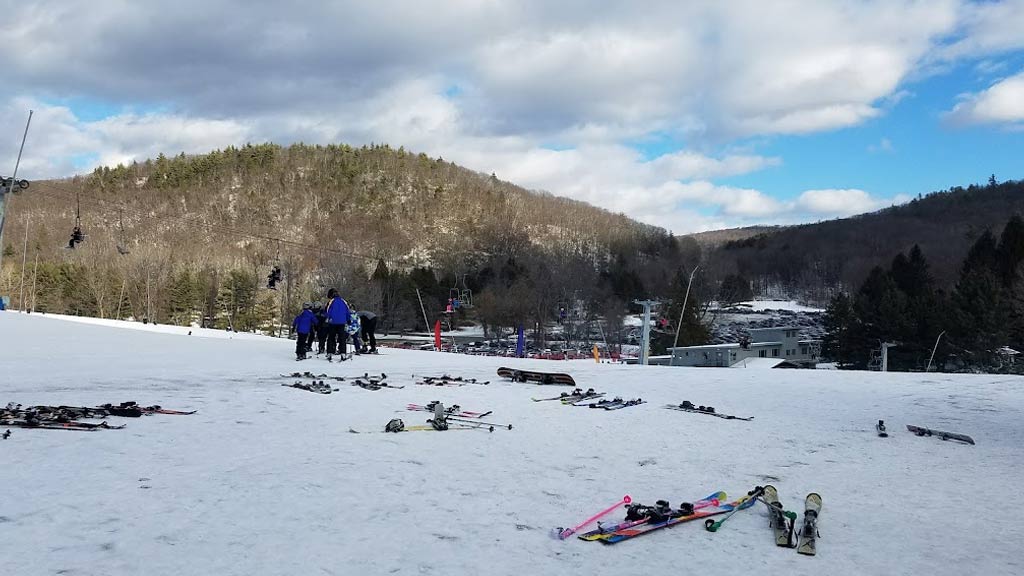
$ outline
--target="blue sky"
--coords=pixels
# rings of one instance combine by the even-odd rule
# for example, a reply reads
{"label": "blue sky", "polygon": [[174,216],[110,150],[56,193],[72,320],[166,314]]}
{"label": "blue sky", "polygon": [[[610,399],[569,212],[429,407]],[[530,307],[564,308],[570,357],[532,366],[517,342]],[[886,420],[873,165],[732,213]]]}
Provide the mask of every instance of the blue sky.
{"label": "blue sky", "polygon": [[[767,3],[754,0],[698,1],[650,0],[641,11],[629,1],[577,2],[439,0],[428,10],[407,10],[394,3],[341,2],[295,10],[269,3],[217,0],[140,3],[1,0],[9,43],[33,49],[0,51],[0,66],[11,89],[0,97],[0,125],[19,133],[28,109],[37,111],[21,169],[33,178],[64,176],[165,154],[198,153],[249,142],[387,144],[449,160],[520,185],[582,200],[679,233],[735,226],[805,222],[871,211],[931,191],[988,180],[1024,179],[1024,0],[846,0]],[[17,140],[0,138],[0,159],[16,154]]]}

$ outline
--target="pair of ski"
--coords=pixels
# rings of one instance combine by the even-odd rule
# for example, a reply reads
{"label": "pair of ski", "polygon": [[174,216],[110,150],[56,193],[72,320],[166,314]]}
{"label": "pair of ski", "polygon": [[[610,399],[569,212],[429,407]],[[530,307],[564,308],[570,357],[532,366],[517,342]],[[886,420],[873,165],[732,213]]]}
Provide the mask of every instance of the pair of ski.
{"label": "pair of ski", "polygon": [[562,393],[558,396],[546,398],[531,398],[532,401],[537,402],[558,400],[565,404],[571,404],[576,405],[580,402],[599,398],[605,395],[604,393],[598,393],[592,388],[585,391],[578,388],[570,393]]}
{"label": "pair of ski", "polygon": [[398,389],[402,389],[406,386],[393,386],[381,380],[370,380],[366,381],[357,378],[352,384],[354,386],[369,390],[378,390],[382,388]]}
{"label": "pair of ski", "polygon": [[479,381],[474,378],[465,378],[461,376],[456,376],[454,377],[446,374],[444,375],[435,377],[433,376],[421,376],[423,385],[436,385],[440,386],[447,385],[460,385],[467,384],[488,385],[490,381]]}
{"label": "pair of ski", "polygon": [[667,409],[708,415],[730,420],[736,420],[751,421],[754,417],[740,417],[716,412],[713,407],[696,406],[685,400],[681,405],[664,405],[663,408]]}
{"label": "pair of ski", "polygon": [[[446,415],[467,418],[475,418],[479,419],[491,414],[493,411],[482,412],[466,411],[462,410],[458,405],[453,405],[445,408]],[[407,405],[407,410],[412,411],[434,412],[434,403],[426,405],[410,404]]]}
{"label": "pair of ski", "polygon": [[719,491],[693,503],[685,503],[675,510],[668,509],[666,502],[660,502],[653,515],[644,515],[635,518],[636,508],[632,507],[625,520],[611,525],[599,525],[598,529],[578,535],[579,540],[598,541],[606,545],[610,545],[699,519],[724,514],[737,509],[752,506],[755,501],[748,496],[732,502],[725,502],[727,496],[725,492]]}
{"label": "pair of ski", "polygon": [[345,381],[346,377],[334,376],[329,376],[325,373],[319,374],[315,374],[309,371],[304,372],[294,372],[290,374],[280,374],[280,377],[285,378],[299,378],[322,379],[326,379],[338,381]]}
{"label": "pair of ski", "polygon": [[24,408],[19,404],[9,403],[6,408],[0,409],[0,417],[13,417],[30,413],[37,415],[55,415],[72,416],[76,418],[103,418],[107,416],[136,417],[153,414],[182,415],[190,415],[197,412],[166,409],[158,405],[143,407],[131,400],[117,405],[105,404],[95,407],[65,406],[45,406],[41,405]]}
{"label": "pair of ski", "polygon": [[283,387],[290,387],[321,394],[330,394],[334,391],[338,391],[340,389],[334,388],[322,381],[314,381],[308,384],[301,382],[296,382],[292,384],[282,384]]}
{"label": "pair of ski", "polygon": [[777,490],[774,486],[765,486],[761,499],[769,509],[769,525],[773,529],[777,547],[796,548],[798,553],[806,555],[816,555],[816,541],[818,536],[817,521],[823,501],[818,493],[809,493],[805,499],[804,523],[798,534],[795,530],[797,514],[791,511],[786,511],[779,500]]}
{"label": "pair of ski", "polygon": [[582,404],[574,403],[573,406],[586,406],[590,408],[609,410],[618,410],[645,403],[642,399],[624,400],[621,398],[616,398],[611,400],[602,400],[595,403],[587,404]]}
{"label": "pair of ski", "polygon": [[92,423],[76,421],[64,422],[40,420],[0,419],[0,426],[5,426],[35,429],[67,430],[88,431],[93,431],[103,429],[122,429],[126,427],[126,424],[116,425],[110,425],[106,422]]}

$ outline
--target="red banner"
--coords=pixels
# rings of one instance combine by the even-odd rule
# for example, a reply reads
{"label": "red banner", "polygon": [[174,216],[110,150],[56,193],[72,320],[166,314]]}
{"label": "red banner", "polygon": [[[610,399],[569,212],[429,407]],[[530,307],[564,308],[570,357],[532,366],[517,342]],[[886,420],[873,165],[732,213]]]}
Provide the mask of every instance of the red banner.
{"label": "red banner", "polygon": [[437,320],[434,327],[434,341],[436,350],[440,351],[442,346],[441,333],[441,321]]}

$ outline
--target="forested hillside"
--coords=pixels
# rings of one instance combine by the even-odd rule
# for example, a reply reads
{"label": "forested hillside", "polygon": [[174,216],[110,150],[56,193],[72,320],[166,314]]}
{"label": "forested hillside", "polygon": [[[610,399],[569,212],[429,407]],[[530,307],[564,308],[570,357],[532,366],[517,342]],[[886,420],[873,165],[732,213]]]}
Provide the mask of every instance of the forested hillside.
{"label": "forested hillside", "polygon": [[[12,198],[4,239],[0,294],[10,295],[14,306],[54,312],[255,329],[273,330],[281,316],[288,320],[303,302],[322,299],[325,287],[336,286],[358,306],[384,312],[384,327],[422,327],[423,320],[415,290],[419,289],[431,318],[454,291],[472,291],[477,316],[492,325],[553,319],[560,306],[580,304],[588,314],[607,307],[624,308],[629,299],[665,293],[675,271],[685,261],[696,263],[700,253],[693,241],[681,242],[665,231],[577,201],[524,190],[495,177],[473,172],[439,159],[382,146],[361,147],[264,144],[233,148],[198,156],[161,157],[133,165],[99,168],[87,177],[37,183]],[[267,275],[279,266],[282,278],[277,291],[267,289]],[[85,240],[68,248],[77,216]]]}
{"label": "forested hillside", "polygon": [[796,226],[782,227],[748,237],[725,242],[708,252],[706,258],[711,274],[720,279],[733,272],[755,282],[755,292],[769,286],[781,287],[790,294],[823,303],[838,290],[855,290],[875,266],[888,264],[898,254],[907,252],[917,244],[929,260],[938,288],[950,288],[957,279],[960,265],[972,244],[988,229],[998,236],[1010,215],[1024,211],[1024,181],[995,182],[993,178],[988,185],[953,188],[919,197],[909,203],[854,217]]}

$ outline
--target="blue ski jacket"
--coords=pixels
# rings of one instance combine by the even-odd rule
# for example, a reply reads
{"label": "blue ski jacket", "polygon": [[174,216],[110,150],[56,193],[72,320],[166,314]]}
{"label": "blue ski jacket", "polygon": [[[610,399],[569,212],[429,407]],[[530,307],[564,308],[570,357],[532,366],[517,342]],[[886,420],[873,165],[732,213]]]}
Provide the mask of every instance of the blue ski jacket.
{"label": "blue ski jacket", "polygon": [[316,323],[316,318],[312,311],[308,309],[305,309],[294,319],[293,324],[297,333],[304,334],[310,333]]}
{"label": "blue ski jacket", "polygon": [[326,311],[327,324],[340,325],[344,325],[348,323],[350,313],[347,303],[340,296],[336,296],[328,303]]}

